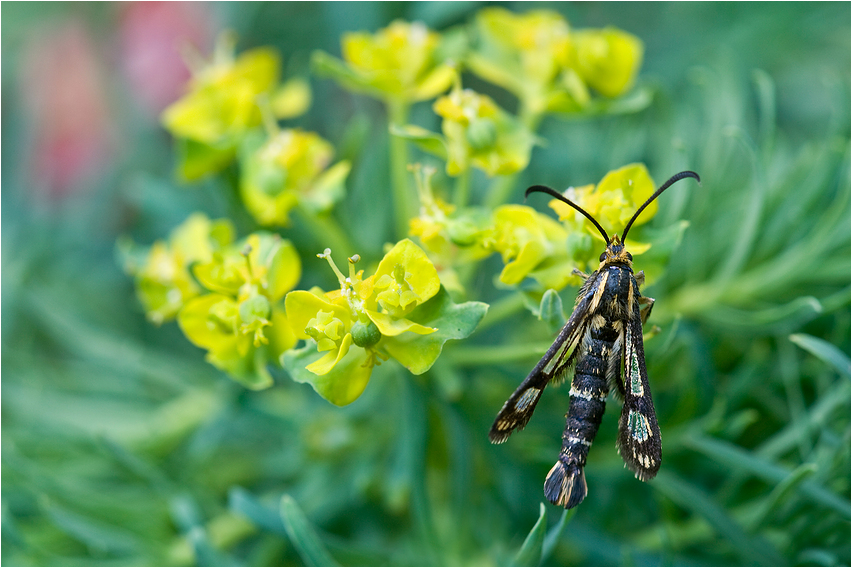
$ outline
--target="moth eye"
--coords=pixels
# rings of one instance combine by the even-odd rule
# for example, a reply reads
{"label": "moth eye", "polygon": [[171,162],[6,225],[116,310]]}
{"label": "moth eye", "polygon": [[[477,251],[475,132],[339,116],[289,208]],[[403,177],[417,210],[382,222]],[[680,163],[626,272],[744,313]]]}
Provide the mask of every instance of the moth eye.
{"label": "moth eye", "polygon": [[627,255],[626,255],[629,261],[632,261],[633,259],[632,255],[628,252]]}
{"label": "moth eye", "polygon": [[599,261],[602,262],[605,260],[606,256],[606,252],[602,252],[599,258]]}

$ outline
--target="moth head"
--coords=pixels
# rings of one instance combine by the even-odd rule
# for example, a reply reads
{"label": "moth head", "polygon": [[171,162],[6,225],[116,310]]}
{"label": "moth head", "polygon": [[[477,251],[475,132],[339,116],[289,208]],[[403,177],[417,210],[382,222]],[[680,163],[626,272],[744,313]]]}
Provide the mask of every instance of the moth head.
{"label": "moth head", "polygon": [[674,175],[655,191],[653,195],[640,206],[626,225],[620,238],[616,233],[612,238],[608,237],[607,233],[594,217],[562,194],[547,186],[536,185],[526,189],[525,198],[532,193],[539,192],[548,194],[574,208],[586,217],[599,231],[607,243],[607,247],[600,257],[601,267],[610,264],[618,263],[631,265],[632,257],[623,244],[633,223],[649,204],[655,200],[659,195],[674,183],[686,177],[692,177],[700,183],[700,178],[697,173],[690,171],[683,171]]}
{"label": "moth head", "polygon": [[616,233],[609,241],[606,249],[599,257],[600,264],[599,269],[609,265],[618,264],[626,265],[632,267],[633,256],[627,250],[625,245]]}

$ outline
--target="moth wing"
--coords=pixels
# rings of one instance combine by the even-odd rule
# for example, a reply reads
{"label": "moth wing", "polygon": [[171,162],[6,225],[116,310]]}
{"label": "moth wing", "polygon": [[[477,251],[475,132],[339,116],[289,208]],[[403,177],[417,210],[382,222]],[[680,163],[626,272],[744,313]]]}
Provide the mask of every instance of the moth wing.
{"label": "moth wing", "polygon": [[580,291],[578,301],[574,311],[547,352],[505,403],[495,419],[489,433],[490,442],[497,444],[503,443],[513,431],[523,429],[530,419],[545,387],[553,379],[563,374],[572,363],[577,352],[576,348],[584,335],[588,325],[594,287],[591,277]]}
{"label": "moth wing", "polygon": [[623,387],[624,403],[619,421],[618,450],[627,466],[633,471],[638,479],[645,481],[655,477],[659,469],[661,461],[661,436],[649,385],[645,361],[642,334],[642,323],[638,305],[634,305],[634,312],[629,322],[625,322],[622,353],[623,361]]}

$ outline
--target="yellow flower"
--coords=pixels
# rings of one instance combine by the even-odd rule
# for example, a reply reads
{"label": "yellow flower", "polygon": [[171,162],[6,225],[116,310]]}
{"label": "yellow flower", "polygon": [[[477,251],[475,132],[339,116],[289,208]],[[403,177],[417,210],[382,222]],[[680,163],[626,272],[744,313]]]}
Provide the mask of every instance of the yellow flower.
{"label": "yellow flower", "polygon": [[468,56],[468,62],[473,72],[489,81],[505,88],[517,96],[531,114],[539,114],[548,110],[561,110],[568,106],[581,107],[589,98],[582,81],[577,81],[568,65],[571,54],[571,32],[567,21],[557,13],[545,10],[534,11],[524,14],[515,14],[502,8],[488,8],[478,12],[476,21],[480,42],[479,49]]}
{"label": "yellow flower", "polygon": [[320,257],[327,259],[338,278],[340,289],[324,294],[301,291],[290,292],[285,299],[287,316],[296,338],[309,340],[303,349],[286,352],[282,357],[282,364],[296,381],[309,383],[322,396],[336,405],[346,405],[358,398],[368,383],[373,367],[392,356],[415,374],[422,374],[432,366],[446,340],[464,337],[471,333],[485,312],[485,305],[471,302],[457,307],[443,290],[436,270],[423,251],[406,238],[392,248],[379,263],[376,273],[365,279],[362,271],[356,272],[354,266],[360,259],[356,256],[349,258],[349,276],[344,276],[332,261],[328,248]]}
{"label": "yellow flower", "polygon": [[243,200],[248,210],[261,225],[289,225],[289,212],[299,202],[316,212],[328,210],[343,194],[345,181],[350,169],[349,162],[343,161],[329,167],[334,151],[332,145],[316,134],[295,129],[285,129],[272,134],[264,142],[260,135],[248,137],[243,147],[240,189]]}
{"label": "yellow flower", "polygon": [[449,88],[456,74],[455,67],[439,60],[437,53],[441,37],[419,22],[410,23],[397,19],[387,27],[373,34],[358,32],[344,34],[341,45],[344,62],[342,62],[322,52],[314,53],[314,64],[318,71],[331,76],[350,89],[366,93],[381,99],[413,102],[432,98]]}
{"label": "yellow flower", "polygon": [[[504,205],[494,211],[494,233],[490,244],[493,250],[500,253],[505,264],[499,278],[506,285],[517,285],[528,276],[535,278],[537,271],[547,268],[544,280],[538,279],[545,287],[559,289],[566,285],[574,268],[567,250],[568,232],[559,223],[527,206],[519,205]],[[556,265],[558,270],[551,270]]]}
{"label": "yellow flower", "polygon": [[173,230],[167,241],[157,241],[148,249],[139,249],[129,240],[119,241],[119,248],[124,256],[126,271],[135,276],[138,296],[149,320],[158,325],[174,318],[185,303],[202,291],[189,273],[189,265],[198,262],[209,262],[215,251],[230,243],[233,238],[234,229],[229,220],[212,221],[201,213],[195,213]]}
{"label": "yellow flower", "polygon": [[608,97],[615,97],[624,93],[632,86],[642,62],[644,48],[641,40],[631,34],[613,27],[609,27],[602,29],[578,30],[574,35],[573,65],[583,80],[602,95]]}
{"label": "yellow flower", "polygon": [[210,261],[194,265],[194,275],[210,292],[188,301],[178,315],[178,322],[189,340],[208,351],[207,360],[249,388],[258,389],[271,386],[272,379],[265,367],[268,362],[275,361],[296,342],[285,314],[280,305],[280,301],[299,279],[301,272],[300,260],[292,244],[276,235],[257,233],[251,235],[242,242],[215,253]]}
{"label": "yellow flower", "polygon": [[632,35],[612,27],[572,31],[567,21],[557,13],[544,10],[515,14],[502,8],[486,8],[477,14],[476,23],[480,42],[477,50],[468,55],[467,62],[473,72],[489,81],[506,88],[520,99],[523,113],[535,118],[546,112],[582,112],[591,99],[588,87],[592,88],[605,97],[614,97],[622,94],[631,87],[641,65],[643,48],[641,41]]}
{"label": "yellow flower", "polygon": [[162,119],[165,126],[175,137],[188,139],[210,145],[233,142],[248,129],[261,123],[261,115],[256,103],[256,97],[262,93],[270,93],[277,84],[281,58],[271,48],[261,48],[250,50],[235,58],[233,52],[233,38],[227,35],[220,38],[220,45],[213,60],[194,74],[187,94],[164,111]]}
{"label": "yellow flower", "polygon": [[[645,165],[636,163],[608,172],[597,186],[591,185],[568,189],[564,194],[589,213],[610,233],[620,232],[635,212],[654,192],[656,187]],[[559,216],[560,220],[567,221],[575,231],[589,231],[597,237],[598,233],[579,212],[559,200],[553,200],[548,204]],[[633,223],[635,227],[648,221],[656,214],[658,206],[655,200],[645,209],[640,217]],[[647,250],[648,246],[637,243],[631,247],[632,254],[639,254]]]}
{"label": "yellow flower", "polygon": [[280,118],[289,118],[303,113],[310,103],[310,91],[305,80],[294,79],[279,87],[280,57],[272,48],[259,48],[247,51],[236,57],[234,53],[234,34],[224,33],[220,38],[212,61],[193,69],[193,77],[188,85],[188,92],[180,99],[165,109],[162,115],[162,123],[178,141],[179,159],[179,173],[184,179],[193,180],[221,169],[233,160],[238,144],[247,133],[262,122],[262,114],[258,104],[260,99],[266,100],[271,113]]}
{"label": "yellow flower", "polygon": [[534,137],[522,124],[497,106],[491,98],[468,89],[457,87],[448,95],[440,98],[433,105],[434,112],[443,117],[442,130],[446,137],[447,157],[447,174],[456,176],[474,166],[483,170],[489,175],[505,175],[517,172],[525,168],[529,162]]}

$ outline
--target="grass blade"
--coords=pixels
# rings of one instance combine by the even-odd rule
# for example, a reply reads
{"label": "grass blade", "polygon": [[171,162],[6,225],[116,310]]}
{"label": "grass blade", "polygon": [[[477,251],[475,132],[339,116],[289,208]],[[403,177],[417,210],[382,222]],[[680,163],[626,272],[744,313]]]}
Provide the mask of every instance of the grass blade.
{"label": "grass blade", "polygon": [[286,532],[302,560],[307,566],[338,566],[321,541],[316,531],[293,498],[289,495],[284,495],[281,500],[280,513]]}
{"label": "grass blade", "polygon": [[512,566],[537,566],[541,563],[546,524],[546,507],[542,502],[540,505],[540,514],[538,519],[524,541],[521,547],[512,562]]}
{"label": "grass blade", "polygon": [[793,334],[788,337],[794,343],[835,368],[843,375],[847,377],[852,376],[850,357],[835,346],[820,338],[805,334]]}

